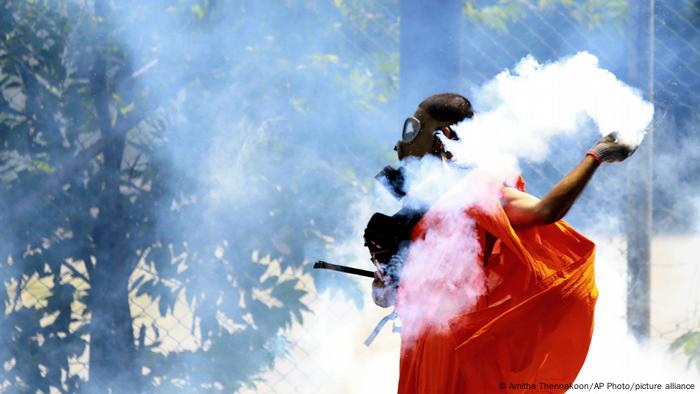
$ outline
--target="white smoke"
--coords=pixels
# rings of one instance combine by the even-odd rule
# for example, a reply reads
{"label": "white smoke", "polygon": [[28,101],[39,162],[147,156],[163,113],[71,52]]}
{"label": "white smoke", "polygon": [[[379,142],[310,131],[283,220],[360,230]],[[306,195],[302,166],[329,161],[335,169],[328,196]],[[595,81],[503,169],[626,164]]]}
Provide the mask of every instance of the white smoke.
{"label": "white smoke", "polygon": [[[603,383],[609,392],[612,386],[607,383],[630,385],[633,389],[636,384],[648,383],[665,385],[672,382],[686,384],[693,383],[697,389],[700,376],[694,368],[685,368],[687,359],[674,357],[667,352],[668,345],[655,340],[641,345],[628,331],[626,316],[626,261],[619,251],[625,247],[624,237],[612,237],[591,233],[591,237],[596,243],[596,284],[600,293],[596,306],[594,335],[586,360],[575,382],[583,384]],[[678,390],[678,392],[690,392],[690,390]]]}
{"label": "white smoke", "polygon": [[[599,67],[596,56],[583,52],[550,64],[541,64],[528,55],[512,71],[504,71],[471,94],[478,113],[474,118],[455,125],[460,141],[442,140],[457,162],[465,167],[448,167],[432,156],[406,163],[411,196],[440,211],[441,221],[427,232],[425,239],[412,243],[410,258],[421,264],[409,264],[402,278],[402,286],[410,286],[408,311],[403,314],[418,321],[403,338],[410,338],[423,328],[441,329],[451,316],[474,307],[477,298],[486,290],[483,282],[485,277],[478,258],[479,250],[474,224],[463,212],[469,205],[480,204],[498,192],[498,187],[504,183],[511,184],[519,172],[518,160],[542,161],[548,159],[550,142],[555,136],[567,134],[573,137],[595,126],[601,135],[618,130],[621,142],[635,147],[641,143],[654,111],[652,104],[642,99],[638,92],[616,79],[612,73]],[[598,245],[596,276],[601,293],[596,312],[596,328],[589,356],[577,380],[581,383],[668,383],[672,381],[683,383],[698,383],[697,373],[682,368],[657,342],[642,346],[627,332],[624,313],[626,284],[624,271],[625,261],[618,251],[621,247],[607,235],[591,237]],[[601,224],[614,221],[609,213],[597,212]],[[559,179],[552,179],[551,186]]]}
{"label": "white smoke", "polygon": [[[513,72],[506,71],[470,95],[478,112],[474,119],[457,125],[461,141],[450,147],[464,149],[457,154],[462,161],[479,168],[478,172],[446,165],[434,157],[427,156],[420,160],[404,161],[411,198],[404,202],[418,207],[431,206],[442,199],[442,208],[457,211],[470,204],[480,201],[505,179],[508,183],[518,171],[518,159],[541,161],[548,159],[550,139],[561,134],[577,135],[597,125],[601,135],[613,130],[620,130],[625,141],[640,141],[644,129],[651,120],[653,108],[632,89],[617,81],[611,73],[598,67],[596,58],[586,53],[543,66],[527,56]],[[601,218],[596,229],[583,229],[597,244],[596,278],[600,291],[591,350],[577,381],[581,383],[612,382],[658,382],[699,382],[697,375],[679,369],[662,351],[642,349],[625,330],[625,261],[618,251],[624,248],[624,240],[609,237],[621,226],[607,211]],[[300,356],[304,363],[328,369],[327,373],[304,374],[295,391],[318,391],[320,386],[326,392],[395,392],[398,378],[398,342],[386,327],[369,349],[360,345],[375,323],[387,312],[374,306],[365,312],[373,315],[363,319],[361,314],[323,321],[322,328],[310,333],[308,327],[299,326],[300,336],[317,346],[316,351]],[[451,229],[459,233],[427,234],[424,241],[415,246],[415,257],[428,262],[422,265],[414,264],[409,274],[417,279],[416,289],[442,283],[443,262],[463,262],[451,281],[463,274],[470,274],[477,279],[484,276],[474,258],[478,251],[473,232],[473,222],[465,216],[447,214],[448,219],[457,222]],[[366,199],[353,209],[350,219],[358,222],[354,240],[361,239],[362,231],[372,211],[394,212],[397,208],[392,197],[377,185],[378,195]],[[468,283],[464,293],[469,296],[459,300],[446,300],[441,312],[452,313],[471,306],[483,289],[479,283]],[[425,322],[440,327],[440,315],[426,308],[443,299],[445,294],[431,299],[431,293],[416,292],[425,296],[408,313],[426,316]],[[336,364],[338,354],[352,356],[353,373],[339,374],[330,368]],[[338,247],[366,263],[368,252],[355,241]],[[352,376],[371,376],[371,388],[357,387],[362,384]],[[445,250],[454,244],[461,256],[453,261]],[[339,300],[332,300],[328,309],[343,310]],[[330,357],[326,351],[330,343],[335,351]],[[451,198],[443,198],[448,191],[452,191]],[[552,186],[558,179],[551,179]],[[449,293],[453,288],[442,290]]]}
{"label": "white smoke", "polygon": [[[451,179],[461,174],[461,178],[452,183],[450,188],[431,204],[430,209],[423,219],[426,224],[424,233],[412,242],[406,264],[401,276],[401,290],[398,302],[400,308],[399,315],[405,320],[403,337],[408,340],[418,335],[425,329],[446,330],[451,318],[474,308],[479,298],[486,291],[486,279],[479,254],[481,250],[474,219],[465,213],[465,209],[486,199],[489,195],[494,196],[498,191],[499,185],[494,183],[479,170],[463,170],[442,168],[438,174],[423,174],[429,178],[435,178],[444,173],[446,178]],[[424,187],[418,190],[420,197],[432,196],[443,184],[437,184],[434,188]]]}
{"label": "white smoke", "polygon": [[511,72],[506,70],[472,93],[477,113],[475,117],[455,125],[460,141],[442,140],[457,164],[450,167],[429,154],[420,160],[411,159],[403,161],[407,177],[408,197],[404,203],[418,208],[429,206],[441,219],[428,228],[424,238],[412,243],[409,258],[401,279],[404,298],[399,300],[404,316],[413,323],[405,337],[411,337],[426,327],[441,329],[451,317],[473,308],[479,296],[485,292],[485,276],[479,260],[480,246],[473,221],[464,213],[469,206],[491,204],[503,184],[512,185],[519,174],[518,160],[542,161],[547,158],[550,140],[557,135],[578,134],[595,125],[601,135],[617,130],[622,142],[632,146],[638,146],[653,116],[653,106],[641,98],[639,93],[615,78],[613,74],[599,67],[597,57],[583,51],[577,55],[547,64],[540,64],[531,56],[524,58]]}
{"label": "white smoke", "polygon": [[577,133],[593,124],[602,136],[617,130],[621,143],[635,147],[641,143],[645,132],[653,117],[653,105],[642,99],[638,92],[621,82],[610,72],[599,67],[597,58],[590,53],[580,52],[574,56],[547,64],[541,64],[531,56],[527,56],[518,63],[512,72],[508,70],[503,71],[492,80],[472,93],[477,113],[473,120],[466,120],[455,127],[461,141],[454,141],[443,138],[443,142],[458,163],[503,170],[516,168],[518,159],[541,161],[547,157],[550,139],[556,135]]}

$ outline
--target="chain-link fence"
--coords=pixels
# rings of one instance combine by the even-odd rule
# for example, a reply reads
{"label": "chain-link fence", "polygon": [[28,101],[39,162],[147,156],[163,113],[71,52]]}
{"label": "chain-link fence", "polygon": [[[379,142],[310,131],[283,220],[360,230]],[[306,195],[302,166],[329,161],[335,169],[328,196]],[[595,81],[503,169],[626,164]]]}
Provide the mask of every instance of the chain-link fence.
{"label": "chain-link fence", "polygon": [[[697,154],[686,149],[699,143],[692,121],[698,116],[698,55],[700,6],[695,0],[655,2],[653,13],[654,28],[649,33],[653,43],[653,92],[656,111],[653,148],[653,223],[651,265],[651,339],[664,348],[682,335],[698,328],[700,297],[693,284],[700,278],[699,262],[689,252],[698,242],[695,192],[699,184],[696,176]],[[528,54],[543,62],[553,61],[585,50],[598,57],[601,65],[629,84],[630,56],[633,25],[638,22],[630,21],[630,7],[643,7],[642,2],[613,1],[609,2],[507,2],[467,1],[462,21],[461,77],[465,93],[486,82],[503,70],[511,68]],[[373,346],[365,350],[362,340],[382,316],[371,303],[359,309],[343,298],[318,295],[309,298],[313,313],[305,324],[297,326],[286,335],[291,344],[289,352],[256,388],[256,392],[385,392],[395,390],[398,371],[398,336],[385,329]],[[626,179],[636,175],[624,166],[607,168],[594,179],[567,218],[570,223],[592,237],[598,244],[597,259],[598,283],[601,293],[596,324],[601,337],[625,329],[625,306],[627,271],[626,214],[631,209],[627,203]],[[541,196],[573,167],[596,137],[592,134],[587,136],[565,137],[552,140],[547,161],[521,163],[529,192]],[[591,363],[599,362],[611,348],[595,350],[595,341]],[[584,371],[583,378],[602,378],[600,370]],[[340,327],[352,327],[360,332],[333,332]],[[398,21],[400,16],[397,8],[388,12]],[[360,384],[367,380],[374,380],[373,385]],[[691,357],[675,353],[677,358]],[[381,48],[392,52],[397,48]],[[633,376],[640,371],[628,371]]]}
{"label": "chain-link fence", "polygon": [[[698,329],[700,294],[694,284],[700,280],[700,263],[691,250],[700,243],[697,225],[698,153],[691,148],[700,144],[696,130],[700,93],[700,2],[693,0],[653,1],[653,27],[649,33],[653,47],[653,96],[657,120],[653,133],[652,158],[654,172],[649,190],[653,193],[653,221],[651,265],[651,335],[667,345],[684,334]],[[273,368],[259,376],[252,387],[244,387],[241,392],[304,393],[323,392],[354,393],[394,391],[397,383],[399,339],[388,324],[369,348],[362,343],[386,312],[371,304],[368,281],[345,278],[339,280],[355,281],[364,303],[342,292],[318,292],[310,275],[302,271],[285,271],[275,259],[256,258],[258,262],[285,277],[300,278],[298,288],[309,293],[302,299],[311,311],[303,313],[303,322],[296,322],[278,337],[279,352]],[[461,24],[461,89],[467,94],[529,54],[546,63],[585,50],[598,57],[601,65],[625,81],[629,73],[630,41],[639,38],[630,36],[630,7],[642,7],[641,2],[620,0],[605,2],[583,0],[577,1],[465,1]],[[631,208],[626,204],[625,179],[636,176],[624,166],[607,168],[595,178],[566,219],[597,242],[599,272],[602,301],[610,294],[624,298],[627,250],[625,219]],[[131,292],[130,305],[136,341],[162,354],[185,353],[207,345],[199,339],[191,304],[181,294],[171,310],[162,310],[151,296]],[[27,319],[35,319],[37,325],[47,325],[58,316],[42,313],[47,297],[59,283],[71,283],[78,293],[71,311],[83,320],[85,304],[79,301],[89,288],[84,261],[66,261],[59,272],[50,271],[10,283],[6,290],[12,299],[5,307],[6,313],[21,313]],[[402,21],[398,2],[376,2],[369,12],[360,1],[344,4],[360,21],[333,39],[345,44],[384,54],[388,59],[399,55],[399,25]],[[530,193],[541,196],[574,166],[596,135],[555,138],[550,145],[548,159],[542,162],[524,162],[520,164]],[[626,319],[620,303],[603,301],[600,307],[607,308],[596,328]],[[71,361],[69,375],[88,379],[88,351]],[[143,260],[131,277],[131,283],[159,276]],[[357,256],[361,256],[361,224],[371,212],[350,212],[358,224],[355,232]],[[691,357],[698,349],[692,349],[679,357]],[[176,290],[182,285],[174,282],[165,285]],[[368,261],[357,261],[366,268],[370,268]],[[236,326],[222,318],[222,325]],[[381,37],[368,32],[383,32]]]}

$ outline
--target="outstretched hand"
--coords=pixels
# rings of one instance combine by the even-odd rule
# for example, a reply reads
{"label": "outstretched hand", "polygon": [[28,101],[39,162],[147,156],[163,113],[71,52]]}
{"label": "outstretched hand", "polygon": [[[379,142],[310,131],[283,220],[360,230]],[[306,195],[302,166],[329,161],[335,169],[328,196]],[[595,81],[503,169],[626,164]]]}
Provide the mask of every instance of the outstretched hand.
{"label": "outstretched hand", "polygon": [[636,147],[631,147],[620,142],[618,132],[611,132],[596,142],[586,154],[595,158],[599,162],[613,162],[622,161],[633,154],[636,150]]}

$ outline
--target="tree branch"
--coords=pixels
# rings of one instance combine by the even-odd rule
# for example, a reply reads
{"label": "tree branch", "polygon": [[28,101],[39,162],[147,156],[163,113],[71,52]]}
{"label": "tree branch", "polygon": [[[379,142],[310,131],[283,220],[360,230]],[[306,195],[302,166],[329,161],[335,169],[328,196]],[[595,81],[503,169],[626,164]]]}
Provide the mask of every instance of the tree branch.
{"label": "tree branch", "polygon": [[[81,279],[86,283],[89,284],[90,282],[88,277],[87,277],[70,264],[63,260],[62,265],[69,269],[74,276],[76,276]],[[85,262],[85,265],[89,264],[91,262]]]}

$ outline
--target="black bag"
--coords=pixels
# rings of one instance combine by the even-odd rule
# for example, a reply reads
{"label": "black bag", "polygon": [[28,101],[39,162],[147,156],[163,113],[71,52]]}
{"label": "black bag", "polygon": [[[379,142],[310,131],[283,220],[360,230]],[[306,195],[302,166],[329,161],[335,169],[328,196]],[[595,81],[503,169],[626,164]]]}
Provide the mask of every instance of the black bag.
{"label": "black bag", "polygon": [[413,209],[403,208],[391,216],[376,212],[370,219],[364,233],[365,246],[369,249],[372,259],[384,273],[383,282],[388,286],[398,286],[401,272],[406,256],[410,242],[411,231],[426,212]]}

